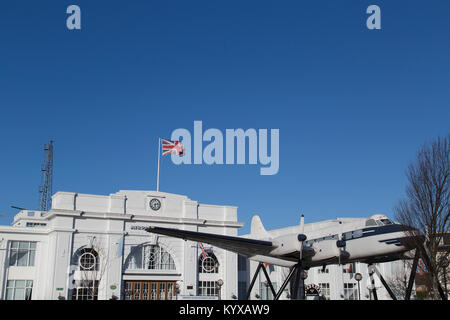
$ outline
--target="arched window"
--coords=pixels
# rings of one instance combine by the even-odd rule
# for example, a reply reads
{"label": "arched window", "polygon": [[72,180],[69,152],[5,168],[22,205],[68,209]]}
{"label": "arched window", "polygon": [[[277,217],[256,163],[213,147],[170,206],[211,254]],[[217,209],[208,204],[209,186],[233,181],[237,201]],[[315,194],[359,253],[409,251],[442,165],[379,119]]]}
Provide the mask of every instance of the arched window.
{"label": "arched window", "polygon": [[81,271],[98,271],[99,269],[99,260],[98,253],[92,248],[84,248],[80,250],[79,249],[78,257],[79,255],[78,264]]}
{"label": "arched window", "polygon": [[176,269],[174,261],[171,255],[163,248],[157,245],[140,245],[132,248],[130,253],[125,263],[126,269],[138,270],[142,269],[159,270],[174,270]]}
{"label": "arched window", "polygon": [[219,269],[219,265],[218,260],[214,254],[214,253],[205,251],[204,254],[201,255],[199,259],[199,273],[218,273]]}

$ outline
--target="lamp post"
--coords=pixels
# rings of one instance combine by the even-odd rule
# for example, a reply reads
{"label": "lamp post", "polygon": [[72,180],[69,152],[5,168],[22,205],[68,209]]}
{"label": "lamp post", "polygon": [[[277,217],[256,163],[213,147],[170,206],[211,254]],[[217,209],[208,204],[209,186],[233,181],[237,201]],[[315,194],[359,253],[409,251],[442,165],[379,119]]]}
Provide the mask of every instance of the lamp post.
{"label": "lamp post", "polygon": [[217,281],[217,285],[219,296],[219,300],[221,300],[221,287],[222,287],[224,283],[222,279],[220,279]]}
{"label": "lamp post", "polygon": [[264,281],[265,291],[265,296],[266,300],[269,300],[269,294],[268,287],[269,285],[267,280]]}
{"label": "lamp post", "polygon": [[360,273],[356,273],[355,276],[355,280],[357,281],[358,285],[358,300],[360,300],[360,282],[362,278],[362,275]]}

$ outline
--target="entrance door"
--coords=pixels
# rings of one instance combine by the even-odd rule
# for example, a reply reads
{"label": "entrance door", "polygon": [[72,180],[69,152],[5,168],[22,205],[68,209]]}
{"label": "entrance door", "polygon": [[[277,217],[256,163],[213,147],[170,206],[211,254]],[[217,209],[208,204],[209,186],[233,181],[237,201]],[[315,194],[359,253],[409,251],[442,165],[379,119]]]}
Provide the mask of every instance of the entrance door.
{"label": "entrance door", "polygon": [[175,281],[125,281],[124,286],[124,300],[172,300],[173,295],[176,295],[175,288]]}

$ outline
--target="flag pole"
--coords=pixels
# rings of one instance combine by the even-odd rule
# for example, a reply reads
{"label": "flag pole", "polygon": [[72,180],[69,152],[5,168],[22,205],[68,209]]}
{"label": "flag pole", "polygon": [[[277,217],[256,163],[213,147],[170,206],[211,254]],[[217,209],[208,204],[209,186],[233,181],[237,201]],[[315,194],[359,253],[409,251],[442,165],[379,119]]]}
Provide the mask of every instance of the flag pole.
{"label": "flag pole", "polygon": [[158,137],[158,161],[157,178],[157,190],[155,191],[159,192],[159,179],[160,163],[160,148],[161,150],[160,145],[161,139],[162,138]]}

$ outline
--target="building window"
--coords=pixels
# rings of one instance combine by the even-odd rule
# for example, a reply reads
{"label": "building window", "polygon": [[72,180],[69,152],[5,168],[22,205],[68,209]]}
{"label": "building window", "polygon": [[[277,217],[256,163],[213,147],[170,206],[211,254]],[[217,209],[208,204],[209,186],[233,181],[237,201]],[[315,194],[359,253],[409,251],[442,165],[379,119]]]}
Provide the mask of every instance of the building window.
{"label": "building window", "polygon": [[26,227],[43,227],[47,225],[46,223],[29,222],[28,222],[26,223]]}
{"label": "building window", "polygon": [[80,250],[79,255],[79,266],[81,271],[98,271],[99,269],[99,259],[98,254],[94,249],[90,248],[85,248]]}
{"label": "building window", "polygon": [[126,262],[126,269],[139,270],[143,269],[158,270],[174,270],[176,269],[174,261],[171,255],[163,248],[157,245],[142,245],[131,248],[131,252]]}
{"label": "building window", "polygon": [[219,271],[219,265],[218,260],[214,254],[215,253],[209,252],[205,252],[205,254],[202,254],[199,259],[199,273],[218,273]]}
{"label": "building window", "polygon": [[322,295],[326,298],[324,299],[330,300],[330,284],[328,283],[320,283],[318,284],[321,290]]}
{"label": "building window", "polygon": [[36,242],[21,241],[12,241],[10,249],[10,255],[9,266],[34,266],[35,260]]}
{"label": "building window", "polygon": [[357,289],[356,284],[352,283],[344,283],[344,299],[347,300],[357,300]]}
{"label": "building window", "polygon": [[218,290],[217,282],[215,281],[199,281],[198,286],[199,297],[200,296],[218,296],[219,291]]}
{"label": "building window", "polygon": [[329,272],[329,268],[327,267],[326,266],[325,271],[323,268],[319,268],[318,271],[319,274],[328,274]]}
{"label": "building window", "polygon": [[6,300],[31,300],[33,281],[31,280],[8,280],[7,282],[6,295]]}
{"label": "building window", "polygon": [[98,281],[82,280],[84,281],[77,281],[76,285],[72,290],[72,300],[97,300],[98,298]]}

